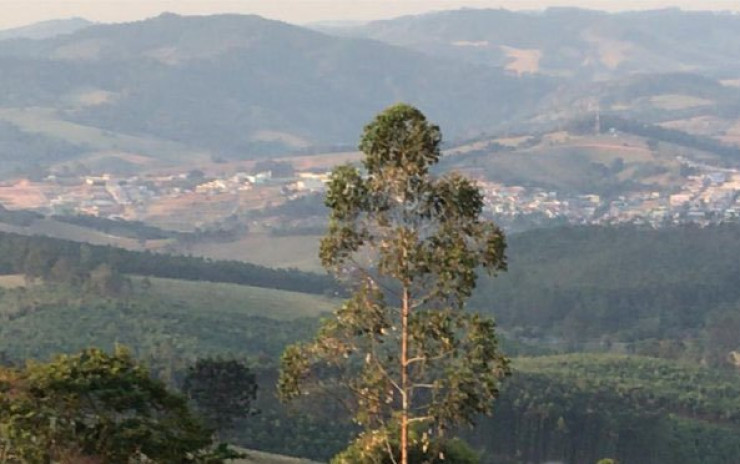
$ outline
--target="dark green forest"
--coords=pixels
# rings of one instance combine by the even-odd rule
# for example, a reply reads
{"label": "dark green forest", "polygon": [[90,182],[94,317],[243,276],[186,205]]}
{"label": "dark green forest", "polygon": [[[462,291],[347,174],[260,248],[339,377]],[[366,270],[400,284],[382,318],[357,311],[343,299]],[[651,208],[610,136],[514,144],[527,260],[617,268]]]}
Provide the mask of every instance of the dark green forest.
{"label": "dark green forest", "polygon": [[[53,211],[71,209],[65,192],[89,175],[137,176],[146,187],[135,197],[164,196],[158,173],[186,174],[170,186],[185,192],[232,171],[272,171],[274,185],[245,194],[227,217],[183,233],[141,222],[0,208],[0,226],[10,231],[94,231],[95,240],[167,251],[140,251],[0,231],[0,464],[259,463],[229,446],[340,464],[397,464],[410,453],[412,464],[736,464],[740,458],[740,224],[668,225],[689,220],[693,206],[679,209],[657,229],[635,225],[573,226],[549,209],[484,217],[483,196],[464,176],[547,194],[570,208],[572,195],[596,194],[609,203],[635,193],[658,192],[661,205],[667,195],[694,190],[695,175],[707,175],[700,201],[714,203],[716,186],[728,221],[736,214],[737,189],[731,194],[740,158],[740,16],[728,12],[667,10],[612,13],[556,6],[538,11],[466,8],[366,22],[322,22],[300,26],[251,14],[185,15],[166,13],[140,21],[94,24],[80,18],[0,32],[0,179],[6,185],[43,181],[38,190]],[[176,250],[232,257],[222,250],[263,241],[315,246],[319,234],[319,261],[338,276],[175,254]],[[366,126],[358,149],[368,155],[362,169],[338,168],[322,192],[298,198],[289,180],[306,170],[324,174],[337,159],[353,158],[367,114],[400,100],[417,105],[445,130],[385,116]],[[132,199],[135,216],[169,224],[151,203]],[[708,185],[714,171],[727,171],[728,185]],[[409,290],[415,281],[432,292],[426,297]],[[700,221],[720,222],[712,206]],[[484,261],[496,277],[476,271]],[[270,250],[254,250],[257,262]]]}
{"label": "dark green forest", "polygon": [[23,274],[31,278],[62,281],[74,284],[88,280],[91,271],[105,264],[118,273],[199,281],[222,282],[295,291],[313,294],[333,294],[340,291],[338,285],[329,277],[317,274],[303,272],[293,269],[274,269],[236,261],[213,261],[205,258],[132,251],[108,246],[99,246],[39,236],[32,237],[16,234],[0,232],[0,274]]}
{"label": "dark green forest", "polygon": [[536,341],[557,351],[616,351],[685,359],[720,366],[725,366],[728,352],[740,348],[732,333],[737,333],[740,316],[740,265],[736,258],[740,252],[740,229],[738,225],[727,224],[702,228],[691,225],[655,230],[632,226],[614,227],[579,227],[544,229],[511,236],[509,243],[510,266],[507,273],[489,282],[482,282],[471,304],[476,309],[493,314],[510,335],[522,340]]}
{"label": "dark green forest", "polygon": [[[514,376],[508,380],[490,418],[481,418],[475,431],[461,433],[488,464],[557,461],[588,464],[602,457],[614,457],[625,463],[732,463],[740,451],[738,374],[729,360],[731,351],[740,349],[736,335],[740,329],[740,287],[739,283],[740,225],[703,227],[686,226],[653,230],[636,227],[573,227],[536,230],[508,237],[509,270],[495,279],[481,279],[470,308],[495,315],[501,327],[507,354],[514,355]],[[152,374],[177,387],[190,364],[200,356],[227,354],[250,360],[259,385],[255,407],[261,413],[242,419],[225,435],[241,446],[324,460],[344,448],[353,429],[336,418],[345,416],[336,405],[318,403],[307,409],[285,409],[274,397],[277,359],[285,344],[309,338],[319,320],[314,316],[283,318],[272,309],[253,307],[247,315],[221,305],[199,306],[163,292],[181,289],[166,282],[206,281],[293,291],[297,295],[333,294],[336,284],[326,276],[236,263],[125,251],[40,237],[0,234],[0,268],[4,274],[26,274],[27,286],[0,290],[2,304],[0,350],[7,361],[29,358],[47,359],[54,353],[75,351],[91,345],[109,347],[119,342],[130,346],[137,357],[151,366]],[[587,351],[592,354],[556,355]]]}

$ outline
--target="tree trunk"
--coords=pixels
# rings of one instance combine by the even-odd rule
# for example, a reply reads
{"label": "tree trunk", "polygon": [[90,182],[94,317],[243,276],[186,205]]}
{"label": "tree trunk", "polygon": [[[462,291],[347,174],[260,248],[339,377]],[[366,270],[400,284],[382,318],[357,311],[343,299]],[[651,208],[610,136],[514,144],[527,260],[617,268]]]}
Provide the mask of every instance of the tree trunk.
{"label": "tree trunk", "polygon": [[408,287],[404,286],[403,293],[402,308],[401,359],[401,387],[402,391],[401,396],[402,402],[400,440],[401,452],[401,464],[408,464],[408,431],[409,397],[408,360],[408,321],[410,312]]}

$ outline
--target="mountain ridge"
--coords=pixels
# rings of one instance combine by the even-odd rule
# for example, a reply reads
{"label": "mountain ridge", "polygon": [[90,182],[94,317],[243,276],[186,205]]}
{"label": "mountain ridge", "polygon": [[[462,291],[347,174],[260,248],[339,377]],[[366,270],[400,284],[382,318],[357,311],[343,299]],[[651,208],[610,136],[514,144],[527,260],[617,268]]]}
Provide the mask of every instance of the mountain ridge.
{"label": "mountain ridge", "polygon": [[43,39],[65,34],[69,34],[90,26],[95,23],[80,17],[72,17],[64,19],[56,19],[38,22],[23,26],[0,30],[0,40],[17,39]]}
{"label": "mountain ridge", "polygon": [[460,9],[372,22],[363,26],[333,29],[345,35],[371,38],[441,56],[462,56],[468,61],[507,67],[517,73],[513,66],[524,52],[539,52],[537,68],[525,71],[582,78],[601,78],[627,74],[636,70],[657,72],[689,70],[698,66],[709,67],[715,72],[737,71],[737,66],[722,61],[721,57],[738,51],[737,41],[740,19],[737,15],[712,12],[687,12],[672,8],[656,10],[615,13],[569,8],[550,8],[542,12],[518,12],[500,9]]}
{"label": "mountain ridge", "polygon": [[36,41],[28,40],[0,42],[0,62],[9,72],[0,77],[0,86],[10,91],[0,98],[0,107],[44,107],[53,109],[60,119],[130,135],[145,135],[183,143],[224,156],[241,158],[293,151],[298,147],[353,144],[368,115],[400,100],[421,106],[430,118],[445,126],[453,137],[472,131],[480,131],[525,114],[550,87],[546,79],[518,79],[496,69],[471,64],[464,65],[369,39],[341,38],[256,16],[224,15],[209,17],[166,14],[146,21],[112,25],[96,25],[65,36]]}

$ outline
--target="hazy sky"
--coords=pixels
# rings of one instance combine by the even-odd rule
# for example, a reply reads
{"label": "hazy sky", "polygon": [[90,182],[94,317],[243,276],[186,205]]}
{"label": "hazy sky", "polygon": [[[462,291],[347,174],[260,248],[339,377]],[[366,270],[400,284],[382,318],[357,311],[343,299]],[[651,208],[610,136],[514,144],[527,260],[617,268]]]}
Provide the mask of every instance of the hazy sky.
{"label": "hazy sky", "polygon": [[97,22],[111,22],[130,21],[153,16],[165,11],[187,14],[209,14],[225,12],[251,13],[299,24],[323,20],[365,20],[386,18],[407,14],[414,14],[432,10],[455,9],[466,7],[479,8],[540,9],[550,6],[577,6],[603,10],[648,9],[676,6],[687,9],[740,11],[740,0],[531,0],[209,0],[0,0],[0,29],[15,27],[43,20],[80,16]]}

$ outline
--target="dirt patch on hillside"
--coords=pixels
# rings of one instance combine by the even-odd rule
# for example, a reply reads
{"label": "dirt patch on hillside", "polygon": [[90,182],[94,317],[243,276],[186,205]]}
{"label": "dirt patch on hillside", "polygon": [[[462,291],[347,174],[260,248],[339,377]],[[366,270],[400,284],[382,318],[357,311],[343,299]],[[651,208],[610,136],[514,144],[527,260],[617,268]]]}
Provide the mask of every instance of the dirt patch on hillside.
{"label": "dirt patch on hillside", "polygon": [[591,60],[596,60],[609,69],[614,70],[623,63],[634,50],[634,45],[628,42],[610,39],[600,36],[594,31],[585,31],[582,35],[583,39],[591,43],[595,48],[596,56],[587,59],[586,65]]}
{"label": "dirt patch on hillside", "polygon": [[542,57],[542,51],[535,49],[521,49],[505,46],[501,46],[501,48],[506,54],[509,61],[505,67],[506,70],[516,73],[518,75],[539,73],[540,67],[540,61]]}
{"label": "dirt patch on hillside", "polygon": [[48,206],[48,187],[41,184],[31,182],[23,180],[14,184],[0,185],[0,204],[11,209],[33,209]]}

